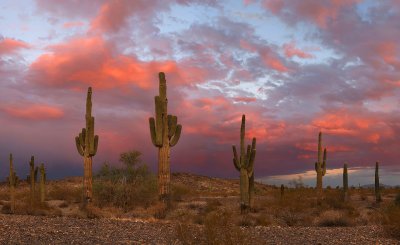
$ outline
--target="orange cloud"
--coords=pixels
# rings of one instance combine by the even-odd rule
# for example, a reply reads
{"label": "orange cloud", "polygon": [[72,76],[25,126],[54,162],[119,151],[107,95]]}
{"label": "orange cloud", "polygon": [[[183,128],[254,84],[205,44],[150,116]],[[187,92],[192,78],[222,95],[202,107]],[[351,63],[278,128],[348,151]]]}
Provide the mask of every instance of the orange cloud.
{"label": "orange cloud", "polygon": [[25,49],[30,47],[27,43],[13,39],[9,38],[5,38],[1,40],[0,41],[0,55],[8,54],[16,52],[17,50],[25,48]]}
{"label": "orange cloud", "polygon": [[2,110],[8,114],[14,117],[31,120],[38,120],[57,119],[61,118],[65,115],[64,114],[63,110],[57,107],[50,106],[46,105],[40,105],[36,104],[38,105],[16,106],[11,106],[3,107]]}
{"label": "orange cloud", "polygon": [[183,82],[183,79],[188,78],[188,72],[196,72],[192,69],[188,69],[187,73],[178,71],[177,65],[175,61],[159,61],[144,62],[139,60],[134,57],[120,54],[116,54],[113,46],[106,42],[100,37],[89,37],[87,38],[79,38],[73,39],[66,43],[55,45],[50,47],[51,52],[40,56],[36,61],[31,64],[30,69],[32,75],[35,82],[51,86],[67,86],[74,87],[81,84],[90,85],[104,89],[118,87],[126,85],[133,84],[143,89],[155,88],[156,83],[154,78],[158,72],[163,71],[169,74],[173,74],[174,78],[178,78],[175,83]]}

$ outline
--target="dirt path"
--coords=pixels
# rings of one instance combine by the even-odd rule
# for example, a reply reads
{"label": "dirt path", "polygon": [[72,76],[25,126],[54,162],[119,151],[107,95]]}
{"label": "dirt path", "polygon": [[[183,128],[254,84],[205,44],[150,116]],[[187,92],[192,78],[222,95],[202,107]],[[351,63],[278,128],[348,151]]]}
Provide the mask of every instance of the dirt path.
{"label": "dirt path", "polygon": [[[150,222],[123,220],[97,219],[81,219],[61,217],[56,217],[52,218],[48,217],[16,215],[0,215],[0,244],[182,244],[177,238],[176,233],[177,229],[173,223],[165,222]],[[303,227],[299,228],[287,227],[257,227],[243,230],[247,233],[246,237],[250,237],[253,239],[245,239],[252,244],[400,244],[400,241],[382,237],[381,230],[377,227],[368,226],[368,227],[325,228],[315,227]],[[191,227],[189,235],[193,237],[194,244],[206,244],[205,235],[200,226]]]}

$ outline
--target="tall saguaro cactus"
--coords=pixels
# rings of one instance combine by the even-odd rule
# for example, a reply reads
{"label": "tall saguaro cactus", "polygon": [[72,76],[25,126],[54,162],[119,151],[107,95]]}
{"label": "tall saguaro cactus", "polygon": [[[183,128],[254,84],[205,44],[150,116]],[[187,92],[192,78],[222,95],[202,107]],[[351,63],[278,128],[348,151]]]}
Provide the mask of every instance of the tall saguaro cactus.
{"label": "tall saguaro cactus", "polygon": [[233,162],[235,167],[240,173],[240,193],[241,201],[240,205],[241,209],[241,213],[247,212],[248,208],[252,208],[254,203],[254,161],[256,153],[256,138],[253,138],[251,147],[249,144],[247,147],[247,152],[245,149],[245,115],[242,115],[241,129],[240,134],[240,159],[238,156],[235,144],[232,146],[233,152]]}
{"label": "tall saguaro cactus", "polygon": [[172,115],[168,115],[167,108],[168,101],[167,96],[167,86],[164,72],[159,72],[159,95],[155,97],[155,118],[151,117],[149,120],[151,139],[154,146],[158,147],[158,183],[160,200],[165,201],[169,198],[170,192],[170,147],[174,146],[178,143],[182,130],[182,126],[177,123],[177,116]]}
{"label": "tall saguaro cactus", "polygon": [[30,174],[29,178],[30,190],[30,203],[31,207],[33,206],[35,197],[35,171],[34,160],[34,156],[31,156],[31,159],[29,163],[30,167]]}
{"label": "tall saguaro cactus", "polygon": [[347,163],[345,163],[343,169],[343,199],[346,203],[347,202],[349,198],[348,187],[348,168],[347,170],[348,166]]}
{"label": "tall saguaro cactus", "polygon": [[378,203],[382,201],[380,188],[379,177],[379,162],[376,162],[375,171],[375,194],[376,202]]}
{"label": "tall saguaro cactus", "polygon": [[44,165],[43,162],[40,166],[39,170],[40,172],[40,181],[39,185],[40,193],[40,201],[42,204],[45,200],[45,190],[46,174]]}
{"label": "tall saguaro cactus", "polygon": [[318,143],[318,160],[315,164],[315,170],[317,174],[317,181],[316,185],[318,197],[321,197],[322,191],[322,179],[326,172],[326,161],[327,153],[326,148],[324,149],[323,156],[322,155],[322,134],[323,133],[319,132]]}
{"label": "tall saguaro cactus", "polygon": [[87,93],[86,108],[86,112],[85,116],[86,124],[85,128],[82,128],[82,132],[77,136],[75,138],[76,145],[78,152],[84,159],[84,173],[83,182],[84,192],[83,194],[85,202],[90,202],[92,199],[92,157],[96,155],[98,144],[99,137],[96,135],[94,135],[94,126],[95,120],[92,114],[92,99],[91,101],[92,93],[92,89],[90,86]]}
{"label": "tall saguaro cactus", "polygon": [[13,167],[13,157],[11,153],[10,155],[10,162],[9,175],[8,179],[10,190],[10,212],[13,213],[15,212],[15,189],[17,186],[18,182],[18,178],[15,173]]}

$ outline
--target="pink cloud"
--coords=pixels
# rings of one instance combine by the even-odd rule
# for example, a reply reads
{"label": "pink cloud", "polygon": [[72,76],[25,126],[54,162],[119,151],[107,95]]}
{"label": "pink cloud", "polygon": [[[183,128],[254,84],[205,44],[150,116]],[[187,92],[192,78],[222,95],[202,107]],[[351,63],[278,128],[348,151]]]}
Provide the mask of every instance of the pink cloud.
{"label": "pink cloud", "polygon": [[283,45],[284,53],[286,57],[291,58],[295,56],[296,56],[299,58],[305,59],[309,58],[313,58],[313,55],[310,54],[306,52],[301,50],[302,49],[297,48],[294,42],[292,42]]}
{"label": "pink cloud", "polygon": [[3,106],[2,110],[9,115],[18,118],[32,120],[36,121],[40,120],[57,119],[61,118],[65,115],[64,114],[63,110],[57,107],[49,106],[50,105],[45,105],[33,104],[35,105],[17,106]]}
{"label": "pink cloud", "polygon": [[10,54],[15,52],[21,49],[26,49],[31,47],[27,44],[27,43],[13,39],[9,38],[3,38],[5,39],[0,39],[0,55]]}
{"label": "pink cloud", "polygon": [[[98,36],[83,38],[76,38],[64,43],[54,45],[49,48],[50,52],[40,56],[31,64],[30,69],[31,78],[37,83],[49,86],[61,86],[74,88],[82,85],[87,86],[92,85],[98,88],[106,89],[109,88],[122,87],[125,85],[133,84],[143,89],[148,89],[157,85],[153,82],[154,75],[161,71],[172,74],[176,74],[176,77],[186,78],[186,74],[181,74],[175,61],[160,61],[142,62],[135,57],[118,54],[112,44],[108,43]],[[184,82],[180,78],[173,82]]]}

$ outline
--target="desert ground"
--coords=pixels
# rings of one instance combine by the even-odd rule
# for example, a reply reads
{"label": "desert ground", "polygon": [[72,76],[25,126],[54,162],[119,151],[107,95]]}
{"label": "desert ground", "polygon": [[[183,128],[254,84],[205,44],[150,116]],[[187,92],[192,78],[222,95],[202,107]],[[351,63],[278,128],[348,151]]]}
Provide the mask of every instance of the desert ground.
{"label": "desert ground", "polygon": [[43,204],[37,200],[32,207],[29,201],[29,184],[22,180],[17,187],[15,214],[10,214],[8,186],[5,182],[0,186],[0,244],[197,244],[400,244],[399,233],[400,208],[394,204],[400,189],[382,189],[383,202],[376,204],[374,197],[374,189],[351,188],[350,192],[351,200],[346,203],[341,200],[341,189],[325,188],[322,202],[317,202],[314,189],[301,186],[286,188],[282,197],[280,188],[256,183],[255,208],[246,214],[240,214],[239,203],[239,180],[213,178],[185,173],[172,174],[172,198],[168,204],[159,203],[157,196],[157,188],[154,176],[145,177],[136,182],[122,181],[113,182],[100,177],[94,178],[94,201],[85,207],[82,204],[82,179],[78,177],[69,178],[48,182],[46,186],[46,200]]}

